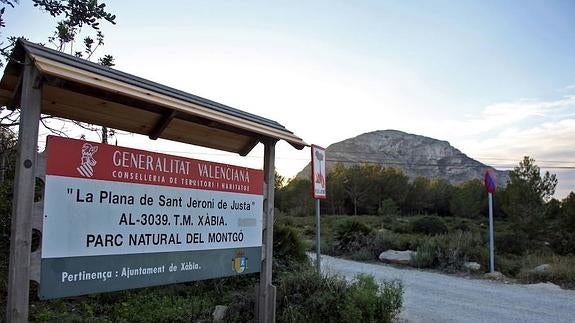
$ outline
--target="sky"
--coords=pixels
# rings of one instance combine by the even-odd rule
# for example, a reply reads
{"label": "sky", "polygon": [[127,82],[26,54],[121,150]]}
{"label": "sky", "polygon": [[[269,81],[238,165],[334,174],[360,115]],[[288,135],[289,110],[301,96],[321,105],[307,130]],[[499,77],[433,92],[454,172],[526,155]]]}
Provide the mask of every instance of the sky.
{"label": "sky", "polygon": [[[371,131],[394,129],[447,141],[472,158],[501,169],[514,168],[524,156],[531,156],[542,169],[556,174],[560,182],[555,196],[562,198],[575,189],[575,72],[575,1],[298,1],[201,1],[167,0],[160,2],[123,0],[106,2],[108,10],[117,16],[116,25],[102,24],[106,44],[95,55],[111,54],[115,57],[117,69],[277,121],[309,143],[326,147],[333,143]],[[263,166],[261,145],[245,158],[217,151],[159,141],[152,144],[145,138],[127,134],[117,135],[119,145],[135,147],[258,168]],[[21,0],[15,9],[7,8],[2,36],[25,35],[30,41],[45,42],[57,21],[32,6],[31,1]],[[299,151],[280,141],[276,151],[276,168],[285,177],[294,177],[310,160],[310,149]]]}

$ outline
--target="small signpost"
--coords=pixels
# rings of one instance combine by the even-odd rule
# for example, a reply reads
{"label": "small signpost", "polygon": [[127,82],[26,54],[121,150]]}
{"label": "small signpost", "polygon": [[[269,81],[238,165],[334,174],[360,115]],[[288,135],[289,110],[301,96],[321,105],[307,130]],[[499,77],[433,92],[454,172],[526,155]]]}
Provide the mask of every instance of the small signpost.
{"label": "small signpost", "polygon": [[311,149],[312,161],[311,165],[312,173],[312,194],[314,199],[316,199],[316,264],[318,272],[321,272],[320,255],[320,200],[326,198],[326,171],[325,166],[326,158],[325,149],[315,145],[311,145]]}
{"label": "small signpost", "polygon": [[485,173],[484,180],[485,186],[488,193],[489,213],[489,235],[490,267],[490,271],[492,274],[495,270],[494,263],[494,244],[493,221],[493,202],[492,195],[496,189],[496,180],[494,171],[491,169],[487,169]]}

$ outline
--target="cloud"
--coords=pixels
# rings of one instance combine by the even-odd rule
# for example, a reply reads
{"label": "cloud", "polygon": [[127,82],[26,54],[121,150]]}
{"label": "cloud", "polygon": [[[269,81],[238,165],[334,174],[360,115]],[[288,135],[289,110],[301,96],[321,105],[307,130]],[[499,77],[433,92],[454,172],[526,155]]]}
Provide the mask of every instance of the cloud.
{"label": "cloud", "polygon": [[570,95],[555,100],[545,101],[530,99],[521,99],[511,102],[507,102],[492,104],[484,108],[478,117],[465,120],[451,120],[445,121],[442,128],[455,132],[460,136],[475,136],[483,134],[489,135],[513,127],[518,126],[527,121],[536,118],[535,122],[543,122],[550,117],[556,118],[559,116],[572,114],[575,107],[575,95]]}
{"label": "cloud", "polygon": [[575,167],[575,152],[573,148],[575,136],[575,95],[569,95],[549,100],[529,99],[520,99],[510,102],[495,103],[485,107],[477,117],[463,120],[449,120],[445,122],[439,131],[444,132],[442,137],[448,140],[455,146],[471,157],[499,168],[511,169],[518,165],[519,161],[525,156],[533,157],[541,168],[557,174],[559,182],[556,192],[556,197],[561,198],[571,191],[575,189],[575,170],[564,167]]}

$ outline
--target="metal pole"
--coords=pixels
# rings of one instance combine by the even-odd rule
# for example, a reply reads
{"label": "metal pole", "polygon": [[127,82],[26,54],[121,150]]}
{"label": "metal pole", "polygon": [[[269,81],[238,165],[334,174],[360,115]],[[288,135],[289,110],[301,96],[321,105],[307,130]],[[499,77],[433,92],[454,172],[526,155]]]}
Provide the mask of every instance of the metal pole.
{"label": "metal pole", "polygon": [[489,237],[490,259],[490,271],[492,274],[495,270],[494,263],[494,243],[493,222],[493,210],[492,193],[488,192],[489,210]]}
{"label": "metal pole", "polygon": [[320,200],[316,198],[316,265],[318,273],[321,273],[321,269],[320,246]]}

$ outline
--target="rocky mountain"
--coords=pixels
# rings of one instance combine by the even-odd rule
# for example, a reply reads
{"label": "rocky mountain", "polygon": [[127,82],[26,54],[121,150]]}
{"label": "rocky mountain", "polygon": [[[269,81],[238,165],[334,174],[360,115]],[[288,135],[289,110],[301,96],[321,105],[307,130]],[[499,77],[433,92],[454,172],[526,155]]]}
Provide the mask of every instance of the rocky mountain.
{"label": "rocky mountain", "polygon": [[[381,130],[362,134],[356,137],[332,144],[326,148],[327,161],[326,166],[328,172],[335,163],[340,162],[346,166],[350,166],[355,164],[374,163],[389,167],[395,167],[399,168],[412,179],[418,176],[422,176],[434,179],[443,178],[455,185],[473,179],[478,179],[482,180],[486,169],[491,168],[496,172],[498,185],[504,186],[508,180],[508,171],[499,171],[469,157],[451,145],[447,142],[423,136],[411,134],[395,130]],[[296,177],[301,178],[310,178],[310,163]]]}

